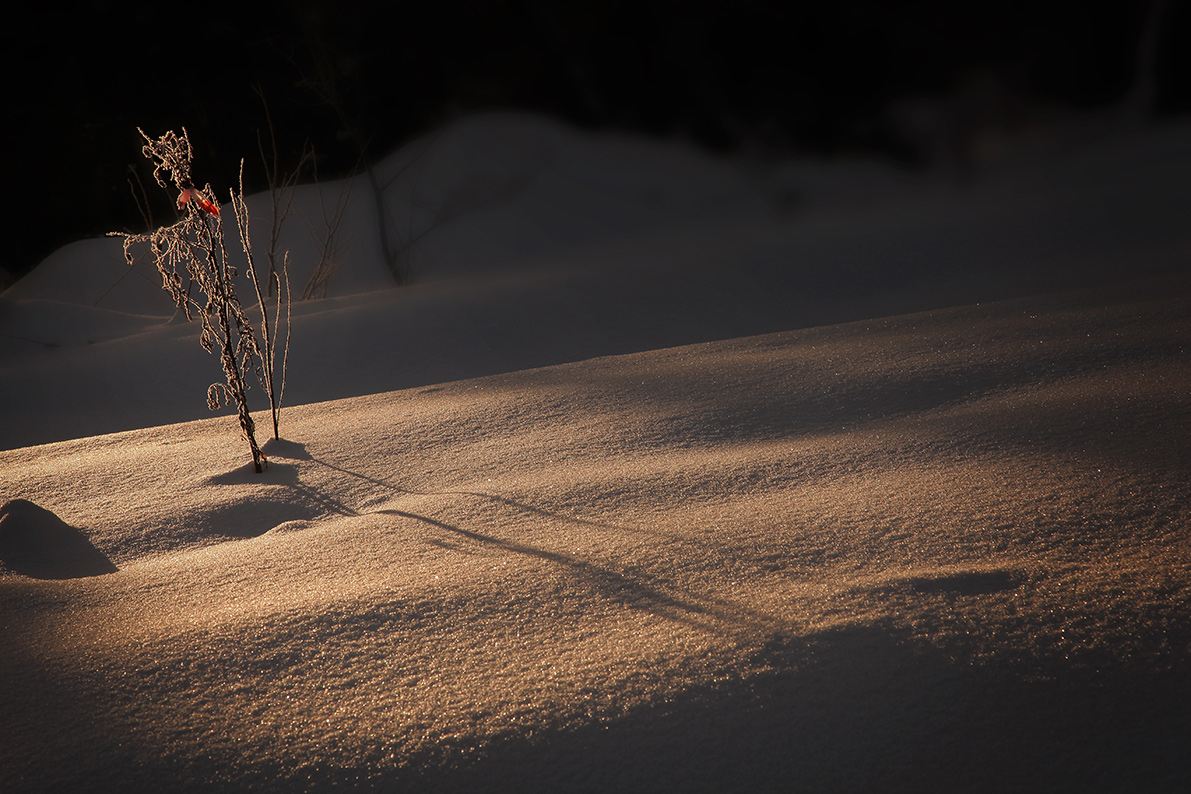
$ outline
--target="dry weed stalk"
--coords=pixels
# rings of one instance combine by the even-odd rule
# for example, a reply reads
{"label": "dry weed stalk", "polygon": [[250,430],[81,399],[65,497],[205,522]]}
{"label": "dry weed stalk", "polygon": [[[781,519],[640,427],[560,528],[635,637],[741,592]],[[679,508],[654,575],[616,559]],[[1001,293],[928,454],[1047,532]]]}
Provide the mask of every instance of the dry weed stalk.
{"label": "dry weed stalk", "polygon": [[279,415],[285,380],[285,366],[287,362],[290,339],[288,252],[284,253],[281,273],[284,278],[284,302],[286,309],[286,339],[283,355],[280,390],[275,381],[275,356],[277,340],[276,333],[280,331],[281,313],[283,298],[282,284],[272,260],[276,237],[272,238],[269,254],[271,260],[268,291],[271,295],[275,282],[277,289],[273,328],[271,333],[269,309],[264,297],[255,265],[250,239],[249,214],[244,197],[242,159],[239,180],[239,194],[232,190],[231,201],[247,263],[247,272],[255,290],[262,317],[261,321],[263,344],[257,348],[263,366],[258,367],[257,371],[270,402],[271,415],[275,440],[279,438]]}
{"label": "dry weed stalk", "polygon": [[[238,270],[229,262],[222,219],[209,184],[198,190],[193,184],[191,174],[192,149],[185,128],[180,136],[170,130],[155,141],[138,128],[146,143],[142,151],[154,164],[154,178],[161,187],[168,189],[171,183],[179,193],[178,206],[184,212],[178,222],[141,235],[113,231],[112,236],[122,237],[125,256],[130,266],[135,262],[133,247],[147,245],[166,290],[189,320],[197,317],[202,325],[199,342],[210,353],[218,346],[225,382],[212,384],[207,391],[208,407],[215,411],[223,405],[236,404],[241,430],[250,447],[256,472],[262,471],[267,462],[255,438],[255,425],[248,407],[246,373],[254,369],[271,399],[275,437],[281,398],[274,399],[273,370],[275,340],[270,337],[267,308],[261,300],[265,340],[262,348],[237,296],[234,283]],[[231,190],[232,204],[248,265],[248,272],[260,299],[261,291],[254,267],[241,177],[240,193]],[[192,283],[206,299],[201,302],[190,294]],[[279,301],[276,316],[280,315]]]}

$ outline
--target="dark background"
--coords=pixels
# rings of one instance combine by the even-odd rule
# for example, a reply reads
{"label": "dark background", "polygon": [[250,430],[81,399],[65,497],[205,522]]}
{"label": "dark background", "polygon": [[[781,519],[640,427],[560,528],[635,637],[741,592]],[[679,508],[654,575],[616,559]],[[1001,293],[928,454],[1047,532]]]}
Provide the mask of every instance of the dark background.
{"label": "dark background", "polygon": [[[256,136],[268,127],[258,87],[268,100],[284,168],[293,166],[307,141],[317,152],[320,178],[333,178],[463,114],[496,109],[534,110],[589,128],[612,128],[683,138],[720,153],[880,155],[917,168],[931,163],[890,119],[891,102],[913,94],[958,95],[975,84],[997,87],[982,115],[992,120],[1049,110],[1099,112],[1127,106],[1148,119],[1191,111],[1191,3],[1186,0],[1041,0],[773,2],[768,0],[461,0],[220,3],[189,0],[172,4],[95,0],[72,4],[30,3],[6,23],[4,58],[8,149],[3,170],[11,233],[0,271],[0,289],[64,243],[113,230],[141,230],[144,225],[128,184],[134,168],[152,193],[136,126],[153,135],[186,126],[196,149],[194,173],[224,197],[244,156],[248,192],[266,187]],[[1138,55],[1148,22],[1156,22],[1151,61],[1152,92],[1139,92]]]}

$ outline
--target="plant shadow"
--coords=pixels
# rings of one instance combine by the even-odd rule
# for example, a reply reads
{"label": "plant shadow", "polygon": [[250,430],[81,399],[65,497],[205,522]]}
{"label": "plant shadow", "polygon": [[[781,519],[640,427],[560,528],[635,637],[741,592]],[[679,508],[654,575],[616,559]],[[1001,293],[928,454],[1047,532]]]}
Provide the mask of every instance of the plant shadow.
{"label": "plant shadow", "polygon": [[[501,538],[456,526],[419,514],[393,509],[381,509],[376,513],[419,521],[464,539],[508,552],[538,559],[566,571],[578,582],[608,600],[713,633],[759,636],[770,636],[790,628],[785,622],[721,599],[678,591],[670,582],[639,572],[630,573],[578,557],[541,548],[522,542]],[[455,547],[452,543],[436,540],[431,542],[444,547]]]}

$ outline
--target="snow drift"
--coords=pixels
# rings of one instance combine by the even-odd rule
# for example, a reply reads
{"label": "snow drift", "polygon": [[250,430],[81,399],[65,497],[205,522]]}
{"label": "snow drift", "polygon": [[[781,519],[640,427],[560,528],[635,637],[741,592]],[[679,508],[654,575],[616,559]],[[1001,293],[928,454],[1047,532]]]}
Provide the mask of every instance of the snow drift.
{"label": "snow drift", "polygon": [[[440,206],[460,183],[489,186],[420,237],[414,287],[359,290],[383,282],[362,208],[352,253],[327,298],[296,305],[290,401],[265,474],[252,474],[231,416],[203,417],[202,390],[217,375],[188,327],[137,296],[139,277],[114,268],[83,294],[70,269],[102,262],[106,243],[81,244],[0,298],[5,344],[0,498],[9,502],[1,519],[0,785],[5,791],[96,790],[752,791],[757,790],[1182,791],[1191,779],[1186,714],[1191,708],[1191,522],[1189,518],[1191,285],[1184,274],[1187,146],[1176,129],[1082,149],[1044,171],[1005,172],[967,190],[899,181],[876,169],[864,203],[810,194],[794,214],[772,214],[772,181],[680,152],[642,166],[648,143],[580,136],[552,125],[499,118],[446,132],[385,161],[395,222],[415,223],[420,204]],[[66,578],[3,550],[18,535],[26,552],[54,533],[82,541],[111,567]],[[397,200],[421,168],[421,200]],[[54,303],[63,321],[45,323],[34,301]],[[575,228],[539,209],[578,217]]]}

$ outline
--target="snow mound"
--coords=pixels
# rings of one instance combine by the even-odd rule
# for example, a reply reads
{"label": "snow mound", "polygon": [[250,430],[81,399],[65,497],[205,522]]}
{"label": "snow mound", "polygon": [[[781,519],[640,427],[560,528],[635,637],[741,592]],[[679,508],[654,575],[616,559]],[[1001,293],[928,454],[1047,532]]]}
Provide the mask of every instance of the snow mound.
{"label": "snow mound", "polygon": [[172,312],[172,303],[162,291],[160,277],[150,263],[140,262],[130,268],[124,256],[121,240],[114,238],[98,238],[71,243],[55,252],[2,294],[4,301],[29,301],[42,300],[83,307],[97,307],[115,312],[169,316]]}
{"label": "snow mound", "polygon": [[65,523],[55,514],[27,500],[15,499],[0,506],[0,572],[6,569],[11,572],[38,579],[65,579],[86,577],[115,572],[117,568],[104,554],[93,546],[82,531]]}
{"label": "snow mound", "polygon": [[396,243],[402,248],[400,265],[417,279],[437,279],[509,268],[585,246],[755,213],[764,209],[764,200],[754,183],[739,166],[712,159],[692,148],[625,135],[582,133],[545,118],[516,114],[494,114],[464,119],[399,151],[377,166]]}
{"label": "snow mound", "polygon": [[47,300],[5,300],[0,303],[0,337],[7,339],[13,349],[19,349],[24,342],[28,349],[70,347],[85,345],[126,337],[167,321],[161,316],[137,314]]}

